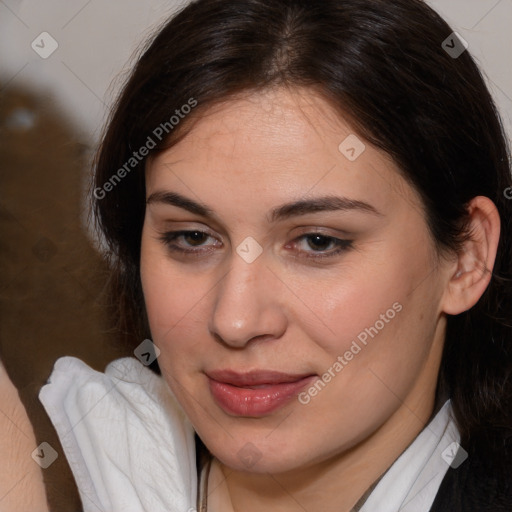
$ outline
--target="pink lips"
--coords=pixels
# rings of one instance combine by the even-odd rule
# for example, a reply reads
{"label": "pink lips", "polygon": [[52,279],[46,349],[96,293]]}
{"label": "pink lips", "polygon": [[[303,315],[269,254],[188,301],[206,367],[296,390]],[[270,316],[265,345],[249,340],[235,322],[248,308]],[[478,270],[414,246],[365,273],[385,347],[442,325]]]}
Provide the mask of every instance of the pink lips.
{"label": "pink lips", "polygon": [[311,374],[294,375],[271,371],[257,370],[242,374],[229,370],[220,370],[207,372],[211,392],[215,401],[226,413],[237,416],[256,417],[267,415],[288,403],[290,399],[297,395],[302,389],[317,377]]}

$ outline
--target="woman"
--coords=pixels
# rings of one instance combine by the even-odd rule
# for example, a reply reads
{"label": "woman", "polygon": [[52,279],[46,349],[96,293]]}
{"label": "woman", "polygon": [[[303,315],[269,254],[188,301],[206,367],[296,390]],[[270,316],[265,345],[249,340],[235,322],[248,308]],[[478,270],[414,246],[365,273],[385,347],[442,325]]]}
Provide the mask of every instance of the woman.
{"label": "woman", "polygon": [[[254,511],[258,510],[387,511],[503,511],[511,509],[511,305],[512,207],[506,190],[512,190],[506,141],[492,99],[462,40],[422,1],[198,0],[168,22],[141,57],[118,100],[98,153],[94,193],[97,214],[113,265],[112,292],[120,330],[139,358],[117,361],[101,375],[72,358],[60,361],[40,397],[58,430],[87,509],[162,510]],[[143,367],[151,363],[161,378]]]}

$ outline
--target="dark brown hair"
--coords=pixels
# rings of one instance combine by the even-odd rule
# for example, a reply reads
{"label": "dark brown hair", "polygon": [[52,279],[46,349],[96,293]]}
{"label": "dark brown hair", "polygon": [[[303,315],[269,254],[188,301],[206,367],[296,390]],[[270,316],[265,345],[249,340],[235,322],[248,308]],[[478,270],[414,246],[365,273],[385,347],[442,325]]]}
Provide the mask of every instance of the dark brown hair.
{"label": "dark brown hair", "polygon": [[[512,436],[512,383],[512,201],[504,195],[512,184],[508,149],[498,113],[479,70],[468,50],[456,57],[442,45],[454,30],[421,0],[196,0],[184,8],[162,28],[142,53],[117,102],[97,156],[95,186],[98,191],[164,121],[193,97],[198,103],[193,115],[236,94],[277,86],[313,88],[352,123],[359,135],[394,158],[405,178],[422,196],[427,222],[439,252],[457,252],[466,238],[467,203],[477,195],[487,196],[497,205],[502,225],[497,257],[489,286],[477,304],[467,312],[448,318],[445,348],[439,376],[438,395],[450,396],[465,448],[477,438],[480,445],[496,451]],[[141,233],[145,211],[144,158],[108,193],[94,202],[98,221],[109,246],[112,269],[112,293],[121,335],[134,346],[150,335],[146,318],[139,274]],[[193,125],[186,120],[169,131],[150,153],[155,154],[176,143]]]}

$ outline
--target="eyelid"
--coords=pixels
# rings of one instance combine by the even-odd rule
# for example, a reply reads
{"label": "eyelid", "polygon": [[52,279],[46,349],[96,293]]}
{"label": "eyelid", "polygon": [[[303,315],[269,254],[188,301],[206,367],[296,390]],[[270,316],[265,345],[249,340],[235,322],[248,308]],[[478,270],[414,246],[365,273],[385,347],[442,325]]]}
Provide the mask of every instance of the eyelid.
{"label": "eyelid", "polygon": [[[328,244],[334,244],[335,248],[326,252],[318,251],[297,251],[303,256],[293,256],[297,259],[310,259],[311,261],[333,258],[353,248],[353,240],[344,238],[339,238],[325,233],[317,228],[316,229],[307,231],[297,236],[284,247],[294,246],[301,241],[316,235],[324,238],[328,240]],[[192,246],[188,250],[173,244],[174,240],[182,236],[192,233],[197,233],[205,235],[208,237],[216,239],[217,238],[204,230],[191,228],[193,229],[184,229],[172,231],[161,232],[158,238],[168,249],[171,253],[180,253],[186,256],[190,256],[199,257],[213,251],[210,246],[205,246],[201,245],[196,247]]]}

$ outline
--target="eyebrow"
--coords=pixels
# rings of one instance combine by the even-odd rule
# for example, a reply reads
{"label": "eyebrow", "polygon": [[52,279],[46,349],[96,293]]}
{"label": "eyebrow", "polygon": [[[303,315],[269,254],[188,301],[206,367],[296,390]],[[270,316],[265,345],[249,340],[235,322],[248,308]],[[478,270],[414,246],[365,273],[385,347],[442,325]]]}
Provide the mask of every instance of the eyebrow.
{"label": "eyebrow", "polygon": [[[296,201],[284,204],[271,210],[270,215],[268,218],[270,223],[281,221],[297,216],[326,211],[352,211],[354,210],[379,216],[383,216],[376,208],[365,202],[344,197],[328,195],[315,198]],[[146,204],[155,203],[161,203],[175,206],[204,217],[215,218],[215,212],[207,206],[175,192],[165,191],[156,191],[148,197]]]}

